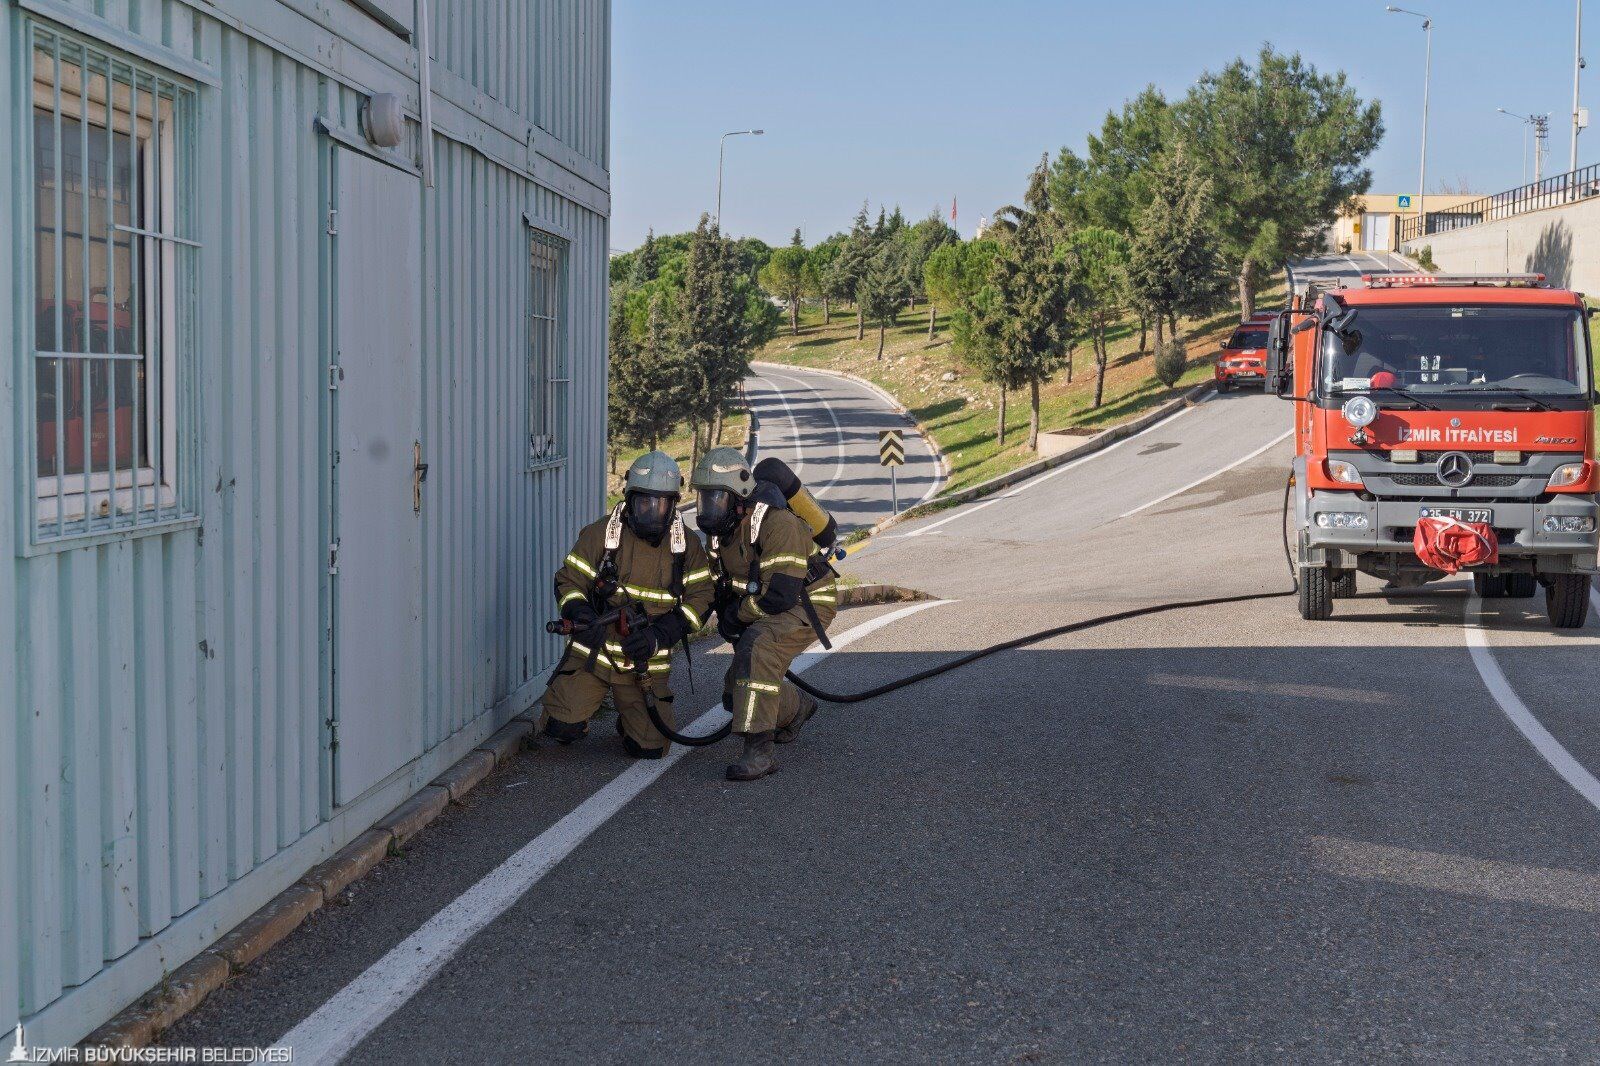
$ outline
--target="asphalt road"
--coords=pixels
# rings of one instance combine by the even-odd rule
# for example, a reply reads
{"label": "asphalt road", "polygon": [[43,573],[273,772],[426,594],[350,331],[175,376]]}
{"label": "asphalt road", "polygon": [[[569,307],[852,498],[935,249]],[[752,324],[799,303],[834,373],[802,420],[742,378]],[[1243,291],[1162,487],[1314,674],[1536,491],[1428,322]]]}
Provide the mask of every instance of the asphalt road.
{"label": "asphalt road", "polygon": [[[859,706],[827,706],[797,744],[779,749],[781,773],[751,786],[722,781],[732,744],[690,753],[650,781],[628,767],[607,722],[578,746],[525,753],[172,1032],[170,1043],[256,1045],[309,1033],[361,1063],[536,1060],[542,1062],[1348,1060],[1536,1061],[1592,1058],[1600,1040],[1600,781],[1600,728],[1590,695],[1600,682],[1600,627],[1554,633],[1537,601],[1473,602],[1463,580],[1391,596],[1363,576],[1359,599],[1340,602],[1333,622],[1303,623],[1287,597],[1111,624],[998,656]],[[1185,598],[1287,590],[1280,526],[1290,407],[1273,397],[1231,393],[1009,493],[896,528],[847,562],[857,576],[910,584],[945,598],[938,604],[845,611],[833,629],[841,649],[809,666],[810,679],[853,691],[1010,636],[1101,613]],[[532,885],[493,908],[454,904],[518,853],[512,872]],[[680,686],[680,716],[711,705],[725,649],[697,654],[695,694]],[[434,953],[439,966],[418,978],[413,962]],[[325,1061],[303,1042],[296,1063]]]}
{"label": "asphalt road", "polygon": [[760,456],[776,455],[790,465],[830,510],[844,530],[871,525],[892,513],[896,492],[892,490],[890,471],[879,463],[879,431],[901,429],[906,445],[906,464],[894,473],[900,510],[934,494],[940,481],[934,451],[910,418],[874,389],[846,378],[794,368],[760,364],[746,381],[745,396],[758,418],[758,444]]}
{"label": "asphalt road", "polygon": [[1416,271],[1418,267],[1404,257],[1393,253],[1355,251],[1348,255],[1334,254],[1294,262],[1289,265],[1296,277],[1316,281],[1324,287],[1330,287],[1341,281],[1348,285],[1357,284],[1363,274]]}

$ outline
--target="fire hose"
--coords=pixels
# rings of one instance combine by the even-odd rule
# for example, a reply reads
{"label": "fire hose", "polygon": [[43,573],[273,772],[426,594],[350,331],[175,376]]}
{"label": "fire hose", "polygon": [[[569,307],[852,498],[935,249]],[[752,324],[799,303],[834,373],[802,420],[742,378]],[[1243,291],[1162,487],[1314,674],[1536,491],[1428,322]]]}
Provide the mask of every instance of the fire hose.
{"label": "fire hose", "polygon": [[[870,700],[957,669],[996,654],[1105,625],[1170,612],[1282,598],[1298,594],[1298,580],[1288,538],[1287,521],[1293,478],[1291,474],[1284,496],[1284,547],[1294,587],[1286,591],[1262,592],[1164,602],[1096,616],[1039,630],[981,648],[904,677],[856,693],[835,693],[812,685],[790,670],[784,677],[812,697],[829,703],[852,704]],[[705,736],[692,736],[678,732],[663,721],[648,685],[642,683],[648,716],[657,730],[670,741],[690,747],[710,746],[726,738],[731,733],[731,720]],[[608,619],[628,624],[628,616],[621,610],[602,616],[597,625],[611,624]],[[547,631],[571,633],[570,623],[549,623]],[[644,663],[634,667],[644,680]],[[567,631],[555,627],[563,624],[568,625]]]}

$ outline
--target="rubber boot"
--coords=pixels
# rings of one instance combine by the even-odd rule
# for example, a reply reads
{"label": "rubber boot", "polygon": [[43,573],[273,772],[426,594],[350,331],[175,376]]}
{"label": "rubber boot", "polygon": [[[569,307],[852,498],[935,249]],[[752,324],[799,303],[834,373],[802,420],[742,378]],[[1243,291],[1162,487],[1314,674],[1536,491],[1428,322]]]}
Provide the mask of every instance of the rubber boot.
{"label": "rubber boot", "polygon": [[565,746],[586,736],[588,727],[587,722],[573,723],[566,723],[550,717],[546,719],[543,732]]}
{"label": "rubber boot", "polygon": [[790,722],[776,730],[774,736],[775,742],[781,744],[788,744],[797,739],[803,727],[811,716],[815,714],[818,708],[817,701],[807,694],[802,693],[800,706],[795,716]]}
{"label": "rubber boot", "polygon": [[628,736],[624,735],[623,740],[624,749],[627,754],[635,759],[656,760],[662,759],[665,753],[665,748],[646,748]]}
{"label": "rubber boot", "polygon": [[773,758],[774,740],[773,731],[744,734],[744,749],[741,758],[727,768],[726,777],[732,781],[754,781],[776,771],[777,766]]}

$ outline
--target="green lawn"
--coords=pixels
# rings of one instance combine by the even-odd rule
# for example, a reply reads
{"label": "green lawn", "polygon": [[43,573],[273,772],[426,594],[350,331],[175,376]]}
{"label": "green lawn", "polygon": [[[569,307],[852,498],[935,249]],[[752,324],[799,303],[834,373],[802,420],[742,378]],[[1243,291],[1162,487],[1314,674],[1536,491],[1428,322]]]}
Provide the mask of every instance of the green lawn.
{"label": "green lawn", "polygon": [[[942,315],[935,340],[928,341],[928,307],[923,305],[902,315],[899,325],[888,331],[884,359],[877,361],[877,332],[872,328],[857,342],[853,313],[835,314],[831,324],[823,324],[820,308],[803,308],[798,337],[786,328],[755,357],[761,360],[844,371],[869,379],[896,396],[930,432],[952,465],[947,492],[967,487],[1031,461],[1036,456],[1025,447],[1029,411],[1026,391],[1012,394],[1007,407],[1007,446],[996,443],[997,391],[982,382],[952,352]],[[1074,354],[1073,380],[1068,384],[1065,371],[1042,390],[1041,427],[1045,430],[1077,430],[1087,434],[1133,418],[1209,378],[1216,353],[1237,321],[1236,313],[1223,313],[1203,321],[1182,323],[1191,365],[1176,389],[1164,389],[1153,377],[1153,335],[1141,353],[1136,322],[1124,322],[1112,336],[1103,405],[1093,409],[1094,361],[1087,345]],[[1273,307],[1282,300],[1282,287],[1262,293],[1262,306]]]}

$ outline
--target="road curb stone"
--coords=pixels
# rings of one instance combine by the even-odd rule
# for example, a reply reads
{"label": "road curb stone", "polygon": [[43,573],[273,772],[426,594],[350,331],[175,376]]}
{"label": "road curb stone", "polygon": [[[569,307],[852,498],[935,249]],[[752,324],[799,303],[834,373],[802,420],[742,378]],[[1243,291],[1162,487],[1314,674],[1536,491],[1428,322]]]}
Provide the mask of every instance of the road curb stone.
{"label": "road curb stone", "polygon": [[386,857],[394,837],[389,831],[373,829],[364,832],[330,858],[312,869],[300,882],[317,888],[322,892],[325,903],[333,900]]}
{"label": "road curb stone", "polygon": [[285,938],[308,917],[323,905],[324,899],[321,889],[300,881],[290,887],[213,945],[211,951],[225,960],[232,971],[239,972]]}
{"label": "road curb stone", "polygon": [[200,1004],[206,997],[225,984],[231,975],[228,962],[220,955],[207,951],[177,969],[164,980],[163,984],[96,1030],[83,1043],[87,1046],[134,1048],[148,1046],[163,1031]]}
{"label": "road curb stone", "polygon": [[376,828],[391,831],[397,845],[405,844],[430,823],[446,808],[451,798],[449,790],[434,784],[429,784],[377,823]]}

